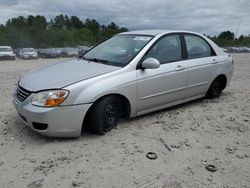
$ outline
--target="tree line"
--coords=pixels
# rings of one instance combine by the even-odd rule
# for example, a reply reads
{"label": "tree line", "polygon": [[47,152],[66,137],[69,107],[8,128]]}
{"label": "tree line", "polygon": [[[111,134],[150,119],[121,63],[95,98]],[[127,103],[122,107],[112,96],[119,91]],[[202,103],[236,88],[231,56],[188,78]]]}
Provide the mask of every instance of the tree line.
{"label": "tree line", "polygon": [[222,47],[229,47],[229,46],[233,47],[237,47],[241,46],[250,47],[250,33],[247,37],[247,35],[241,35],[238,37],[236,37],[234,33],[230,31],[223,31],[217,36],[207,36],[212,40],[218,45]]}
{"label": "tree line", "polygon": [[[106,39],[111,37],[116,34],[121,32],[128,31],[127,28],[118,26],[116,23],[112,22],[107,25],[100,24],[97,20],[93,19],[87,19],[83,21],[79,17],[75,16],[69,16],[61,14],[48,21],[45,16],[39,15],[34,16],[30,15],[26,17],[21,16],[9,19],[5,24],[0,25],[0,46],[5,45],[12,46],[13,48],[30,47],[38,48],[57,47],[63,47],[70,46],[72,47],[82,45],[91,46],[96,44]],[[224,47],[229,46],[245,46],[250,47],[250,35],[247,36],[243,35],[236,37],[234,33],[230,31],[222,31],[219,35],[215,36],[207,36],[220,46]]]}
{"label": "tree line", "polygon": [[61,14],[50,20],[48,22],[45,17],[40,15],[35,15],[37,16],[30,15],[26,17],[21,16],[9,19],[5,25],[0,25],[0,46],[6,45],[11,46],[14,48],[29,47],[39,48],[56,47],[60,47],[85,45],[89,46],[94,45],[99,42],[111,37],[116,34],[121,32],[128,31],[128,29],[120,26],[113,22],[107,25],[100,24],[97,20],[93,19],[87,19],[83,21],[77,16],[69,16]]}

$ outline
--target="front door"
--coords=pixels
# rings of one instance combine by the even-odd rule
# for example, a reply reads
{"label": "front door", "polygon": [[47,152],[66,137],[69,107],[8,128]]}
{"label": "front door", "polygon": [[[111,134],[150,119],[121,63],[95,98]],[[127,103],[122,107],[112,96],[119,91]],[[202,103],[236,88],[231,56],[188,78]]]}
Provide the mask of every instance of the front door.
{"label": "front door", "polygon": [[149,58],[150,57],[158,59],[161,65],[158,69],[137,69],[138,87],[138,114],[141,114],[146,111],[155,108],[177,101],[184,100],[187,84],[187,75],[185,61],[182,60],[181,42],[180,38],[178,34],[174,34],[172,35],[168,35],[160,39],[147,53],[143,59]]}

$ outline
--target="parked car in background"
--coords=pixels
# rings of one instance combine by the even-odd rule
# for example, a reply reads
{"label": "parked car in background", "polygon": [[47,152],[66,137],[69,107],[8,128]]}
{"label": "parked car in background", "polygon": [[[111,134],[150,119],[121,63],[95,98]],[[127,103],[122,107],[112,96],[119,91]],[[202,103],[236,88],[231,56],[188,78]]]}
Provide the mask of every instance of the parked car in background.
{"label": "parked car in background", "polygon": [[93,47],[83,46],[79,46],[78,49],[78,56],[81,56],[82,55],[91,49]]}
{"label": "parked car in background", "polygon": [[60,48],[61,53],[61,57],[77,57],[79,54],[78,49],[76,48]]}
{"label": "parked car in background", "polygon": [[15,60],[16,57],[14,53],[12,48],[9,46],[0,46],[0,60]]}
{"label": "parked car in background", "polygon": [[224,52],[229,53],[229,50],[226,48],[222,48],[221,46],[221,48]]}
{"label": "parked car in background", "polygon": [[228,52],[233,53],[250,53],[250,48],[246,47],[227,47],[228,51]]}
{"label": "parked car in background", "polygon": [[87,129],[97,134],[103,134],[117,126],[120,118],[134,117],[204,97],[211,98],[219,97],[230,81],[233,73],[233,58],[208,38],[198,33],[185,31],[153,30],[141,30],[122,33],[118,34],[93,48],[79,58],[41,68],[26,74],[19,80],[13,96],[13,103],[19,115],[30,128],[42,135],[64,137],[77,137],[81,135],[81,131]]}
{"label": "parked car in background", "polygon": [[23,59],[36,59],[38,58],[38,54],[36,50],[33,48],[20,48],[22,49],[18,49],[17,52],[17,57]]}
{"label": "parked car in background", "polygon": [[18,53],[21,48],[17,48],[13,49],[14,54],[15,52],[16,57],[18,57]]}
{"label": "parked car in background", "polygon": [[59,58],[61,55],[61,51],[58,50],[54,48],[48,48],[46,49],[38,49],[38,56],[42,58]]}

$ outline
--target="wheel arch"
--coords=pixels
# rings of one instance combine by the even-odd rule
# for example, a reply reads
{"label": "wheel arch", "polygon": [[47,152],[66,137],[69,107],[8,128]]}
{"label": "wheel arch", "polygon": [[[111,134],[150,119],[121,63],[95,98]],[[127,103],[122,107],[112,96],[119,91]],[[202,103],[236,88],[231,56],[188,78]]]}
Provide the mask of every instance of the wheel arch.
{"label": "wheel arch", "polygon": [[223,86],[223,90],[224,90],[227,84],[227,78],[225,74],[221,74],[217,76],[213,81],[218,79],[219,80],[222,82]]}
{"label": "wheel arch", "polygon": [[84,129],[86,124],[88,120],[88,116],[91,110],[97,102],[101,100],[106,97],[113,96],[113,97],[117,97],[121,100],[122,106],[126,108],[122,108],[122,113],[121,117],[124,118],[129,118],[131,113],[131,104],[128,98],[125,96],[119,93],[110,93],[99,97],[96,99],[88,110],[85,116],[84,117],[82,125],[82,129]]}

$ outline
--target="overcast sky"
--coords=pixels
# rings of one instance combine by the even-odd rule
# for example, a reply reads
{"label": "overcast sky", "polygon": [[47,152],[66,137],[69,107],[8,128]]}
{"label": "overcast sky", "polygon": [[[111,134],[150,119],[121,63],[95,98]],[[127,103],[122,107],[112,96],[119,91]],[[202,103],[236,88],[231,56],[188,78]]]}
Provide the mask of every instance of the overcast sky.
{"label": "overcast sky", "polygon": [[190,30],[206,34],[212,35],[220,33],[222,31],[229,30],[235,33],[242,34],[250,34],[250,0],[210,0],[205,1],[191,0],[184,0],[180,1],[176,0],[116,0],[35,0],[0,0],[0,23],[4,24],[9,18],[21,15],[23,16],[40,14],[45,16],[49,19],[59,14],[75,15],[83,19],[90,18],[94,18],[102,24],[106,24],[113,21],[120,26],[126,27],[130,30],[141,29],[179,29]]}

